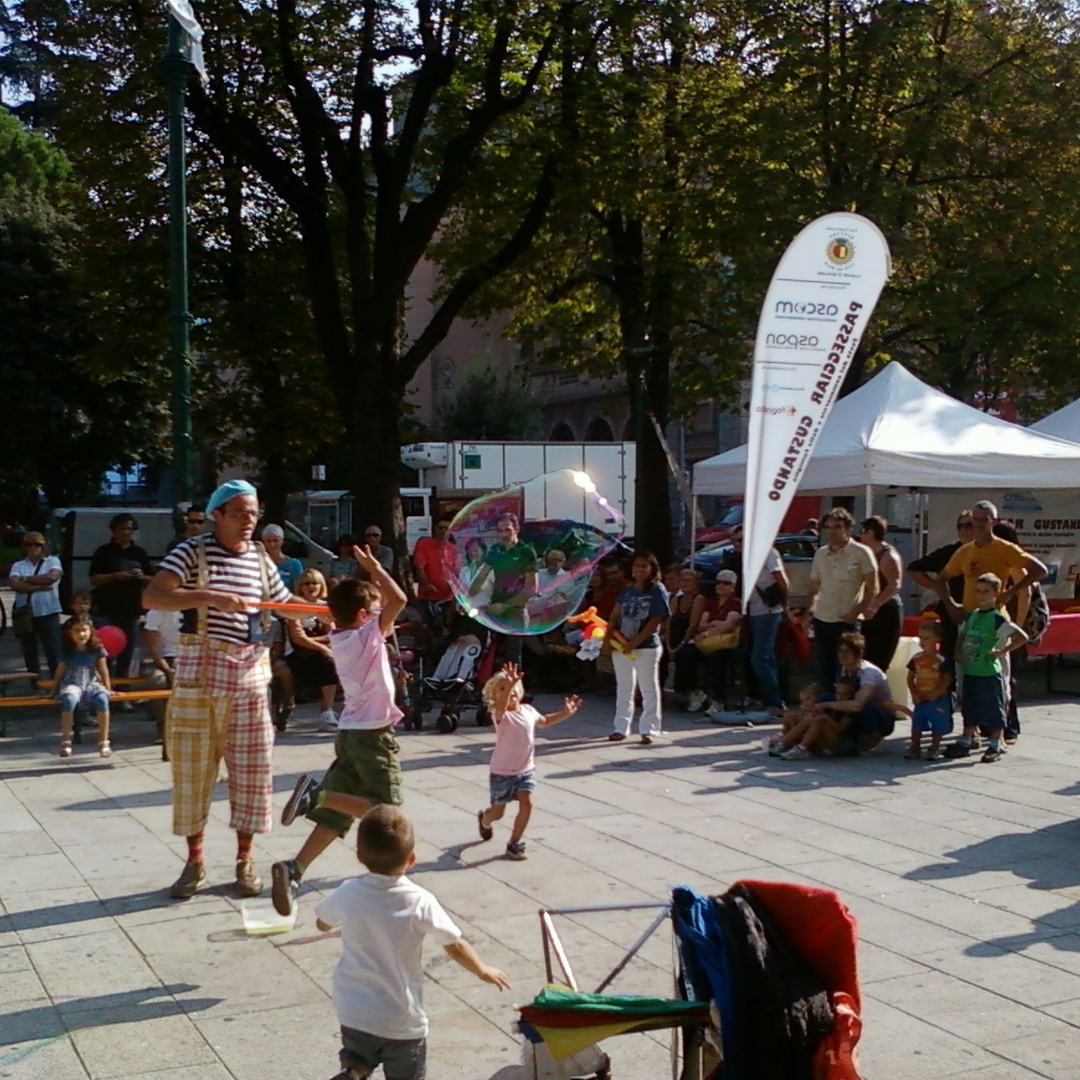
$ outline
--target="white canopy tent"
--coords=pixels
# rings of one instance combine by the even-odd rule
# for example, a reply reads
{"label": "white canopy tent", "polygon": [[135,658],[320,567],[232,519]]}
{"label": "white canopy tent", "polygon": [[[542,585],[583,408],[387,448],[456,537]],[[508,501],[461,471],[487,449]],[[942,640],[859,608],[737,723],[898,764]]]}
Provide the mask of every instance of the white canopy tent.
{"label": "white canopy tent", "polygon": [[[892,362],[870,381],[836,403],[815,447],[799,489],[804,492],[896,486],[924,490],[944,488],[978,490],[1005,488],[1074,489],[1080,486],[1080,445],[990,416],[922,382],[897,362]],[[698,495],[728,495],[741,493],[745,487],[746,445],[701,461],[694,468],[694,492]]]}
{"label": "white canopy tent", "polygon": [[[1080,398],[1030,426],[1029,430],[1070,441],[1076,443],[1080,443]],[[1080,477],[1077,484],[1080,486]]]}

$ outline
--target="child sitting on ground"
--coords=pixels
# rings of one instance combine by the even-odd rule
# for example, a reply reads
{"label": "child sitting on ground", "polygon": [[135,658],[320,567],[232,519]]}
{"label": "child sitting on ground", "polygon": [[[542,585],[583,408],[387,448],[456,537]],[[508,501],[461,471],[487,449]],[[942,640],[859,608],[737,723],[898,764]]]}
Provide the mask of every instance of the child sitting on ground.
{"label": "child sitting on ground", "polygon": [[800,690],[798,697],[798,709],[785,711],[781,716],[782,724],[781,732],[765,738],[765,747],[771,756],[779,756],[799,743],[812,722],[823,715],[819,705],[821,687],[816,683],[811,683]]}
{"label": "child sitting on ground", "polygon": [[365,582],[350,576],[339,581],[328,594],[328,606],[337,628],[329,634],[330,649],[345,699],[335,739],[335,758],[320,784],[305,773],[298,780],[281,816],[285,826],[304,813],[316,824],[295,858],[276,862],[272,865],[272,898],[275,909],[283,916],[291,914],[304,872],[336,837],[344,837],[354,820],[381,803],[401,805],[401,772],[393,727],[404,715],[395,702],[395,685],[386,648],[386,637],[393,631],[395,617],[404,608],[407,597],[366,546],[353,548],[355,561],[371,578]]}
{"label": "child sitting on ground", "polygon": [[327,931],[340,925],[343,954],[333,974],[332,997],[341,1027],[341,1071],[333,1080],[364,1080],[381,1064],[389,1080],[424,1080],[428,1021],[423,1004],[422,940],[430,935],[455,961],[482,980],[507,990],[511,983],[501,970],[484,964],[433,895],[405,876],[415,863],[413,827],[400,808],[380,804],[359,820],[357,831],[357,857],[369,873],[347,880],[314,907],[318,930]]}
{"label": "child sitting on ground", "polygon": [[54,680],[61,709],[61,739],[58,756],[67,757],[72,754],[72,735],[75,709],[84,698],[96,715],[98,730],[98,744],[100,757],[107,758],[112,752],[109,738],[111,685],[105,650],[98,640],[94,626],[88,617],[74,616],[62,628],[60,658]]}
{"label": "child sitting on ground", "polygon": [[[1028,639],[1027,634],[998,610],[1002,582],[995,574],[985,573],[977,579],[975,587],[976,608],[964,618],[959,633],[957,652],[963,677],[961,684],[961,704],[964,728],[961,737],[944,752],[946,759],[970,756],[974,736],[980,725],[989,731],[989,742],[981,760],[985,763],[997,762],[1003,754],[1001,739],[1006,719],[1006,689],[1001,657],[1023,645]],[[962,612],[954,617],[960,620]]]}
{"label": "child sitting on ground", "polygon": [[803,760],[815,754],[833,755],[851,723],[853,714],[828,712],[829,703],[853,700],[858,687],[857,681],[842,676],[836,682],[833,699],[815,702],[815,713],[808,717],[797,739],[791,738],[788,748],[778,755],[784,760]]}
{"label": "child sitting on ground", "polygon": [[[842,675],[835,685],[833,699],[815,702],[814,709],[787,737],[787,747],[775,754],[786,760],[803,760],[815,753],[830,756],[837,755],[845,735],[855,715],[849,712],[832,711],[829,707],[833,703],[853,701],[859,688],[858,678]],[[878,705],[888,712],[911,716],[911,712],[904,706],[892,701],[879,701]]]}
{"label": "child sitting on ground", "polygon": [[508,858],[519,861],[527,858],[523,836],[532,811],[532,793],[535,789],[534,755],[535,745],[535,728],[553,725],[573,716],[581,705],[580,697],[573,695],[565,698],[562,710],[544,715],[531,705],[523,703],[524,690],[521,672],[516,665],[508,663],[488,681],[483,690],[483,697],[496,726],[496,743],[490,762],[490,806],[477,814],[479,833],[484,842],[493,837],[492,823],[504,817],[506,805],[516,800],[518,808],[506,853]]}
{"label": "child sitting on ground", "polygon": [[925,759],[931,761],[943,760],[944,754],[940,748],[941,738],[952,731],[952,663],[941,654],[942,626],[936,619],[925,619],[919,627],[920,651],[909,660],[907,682],[914,705],[911,743],[905,757],[911,761],[921,758],[921,743],[923,734],[929,732],[930,742]]}

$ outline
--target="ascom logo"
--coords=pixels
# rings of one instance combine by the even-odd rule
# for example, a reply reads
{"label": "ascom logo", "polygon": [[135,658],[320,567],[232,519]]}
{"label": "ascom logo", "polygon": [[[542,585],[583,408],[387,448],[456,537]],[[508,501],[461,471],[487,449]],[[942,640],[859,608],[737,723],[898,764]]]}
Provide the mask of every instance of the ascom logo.
{"label": "ascom logo", "polygon": [[825,316],[830,317],[838,315],[839,309],[837,305],[833,304],[809,302],[796,302],[781,300],[775,304],[775,311],[779,314],[789,314],[809,316]]}
{"label": "ascom logo", "polygon": [[784,334],[775,334],[771,333],[766,335],[766,345],[781,348],[790,348],[794,349],[807,348],[816,348],[819,344],[819,337],[812,335]]}

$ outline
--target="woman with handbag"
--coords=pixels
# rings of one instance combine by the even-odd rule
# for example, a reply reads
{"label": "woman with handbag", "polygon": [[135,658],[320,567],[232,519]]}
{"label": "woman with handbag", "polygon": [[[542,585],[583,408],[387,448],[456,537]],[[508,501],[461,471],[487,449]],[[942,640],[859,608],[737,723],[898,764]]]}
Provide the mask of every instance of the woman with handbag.
{"label": "woman with handbag", "polygon": [[709,711],[721,711],[724,694],[725,668],[730,664],[729,657],[735,656],[738,648],[742,608],[736,593],[738,578],[734,570],[726,569],[719,572],[716,579],[716,595],[706,601],[700,621],[692,638],[675,655],[675,685],[677,694],[682,687],[696,687],[702,662],[707,666],[706,684],[709,691],[694,689],[690,696],[689,711],[701,711],[704,706]]}
{"label": "woman with handbag", "polygon": [[[779,670],[776,647],[778,633],[786,607],[789,583],[779,552],[773,547],[769,551],[757,581],[749,588],[744,587],[744,604],[750,632],[749,664],[758,685],[758,691],[762,705],[776,716],[783,712],[784,702],[780,687]],[[743,535],[741,526],[735,526],[728,537],[735,551],[741,560]]]}
{"label": "woman with handbag", "polygon": [[613,733],[608,737],[612,742],[625,740],[631,729],[635,702],[635,690],[640,686],[642,701],[639,729],[641,744],[648,745],[661,731],[661,701],[659,675],[661,644],[659,631],[669,612],[668,592],[660,581],[661,573],[659,563],[651,553],[639,552],[634,557],[631,568],[631,580],[619,593],[605,632],[603,652],[612,657],[616,678],[616,708]]}
{"label": "woman with handbag", "polygon": [[50,678],[54,672],[59,659],[61,606],[59,601],[58,584],[63,574],[61,562],[57,557],[46,554],[45,538],[40,532],[28,532],[23,535],[22,545],[24,557],[13,564],[10,573],[10,585],[16,595],[12,615],[13,631],[21,646],[26,670],[35,675],[39,673],[38,642],[44,652]]}
{"label": "woman with handbag", "polygon": [[[671,602],[671,613],[664,630],[665,658],[661,663],[661,685],[666,681],[666,663],[675,664],[679,652],[693,641],[705,610],[707,599],[700,589],[698,572],[691,568],[682,568],[676,580],[678,589]],[[681,708],[690,708],[691,700],[700,693],[702,700],[695,703],[699,709],[705,696],[696,690],[692,676],[688,682],[685,675],[679,676],[677,667],[673,683],[674,703]]]}

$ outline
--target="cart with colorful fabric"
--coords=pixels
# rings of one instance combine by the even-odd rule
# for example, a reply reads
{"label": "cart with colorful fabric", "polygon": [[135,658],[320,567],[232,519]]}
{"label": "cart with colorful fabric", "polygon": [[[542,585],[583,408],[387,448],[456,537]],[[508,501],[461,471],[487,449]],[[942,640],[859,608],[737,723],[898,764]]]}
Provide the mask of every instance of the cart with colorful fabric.
{"label": "cart with colorful fabric", "polygon": [[[855,921],[835,892],[793,884],[747,880],[738,882],[722,896],[706,898],[685,887],[674,888],[670,902],[540,911],[548,985],[530,1005],[520,1007],[519,1027],[526,1039],[526,1057],[534,1078],[610,1077],[608,1060],[596,1044],[615,1035],[672,1029],[672,1080],[860,1080],[854,1053],[861,1031]],[[552,916],[634,910],[653,910],[652,922],[592,994],[581,992]],[[666,920],[671,919],[675,949],[673,998],[610,995],[603,992]],[[559,1072],[559,1062],[572,1063]]]}

